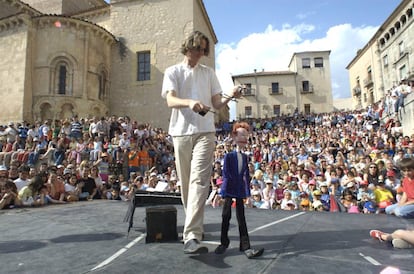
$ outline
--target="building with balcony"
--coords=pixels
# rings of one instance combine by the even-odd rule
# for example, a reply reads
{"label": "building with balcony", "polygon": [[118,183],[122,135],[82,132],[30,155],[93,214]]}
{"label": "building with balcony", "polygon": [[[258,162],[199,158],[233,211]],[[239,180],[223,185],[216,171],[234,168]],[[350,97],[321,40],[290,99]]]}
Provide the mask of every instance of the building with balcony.
{"label": "building with balcony", "polygon": [[414,4],[414,0],[402,0],[401,2],[364,47],[358,51],[353,60],[348,64],[349,78],[354,108],[360,109],[366,107],[383,99],[386,94],[403,79],[410,80],[414,80],[414,61],[413,57],[414,41],[413,8]]}
{"label": "building with balcony", "polygon": [[247,88],[242,99],[238,100],[236,106],[236,116],[238,119],[251,118],[267,118],[279,116],[285,114],[292,114],[296,111],[307,113],[318,113],[331,112],[333,108],[330,67],[329,56],[331,51],[311,51],[305,52],[294,53],[288,66],[289,70],[269,72],[256,70],[252,73],[234,75],[232,78],[235,85],[245,85]]}

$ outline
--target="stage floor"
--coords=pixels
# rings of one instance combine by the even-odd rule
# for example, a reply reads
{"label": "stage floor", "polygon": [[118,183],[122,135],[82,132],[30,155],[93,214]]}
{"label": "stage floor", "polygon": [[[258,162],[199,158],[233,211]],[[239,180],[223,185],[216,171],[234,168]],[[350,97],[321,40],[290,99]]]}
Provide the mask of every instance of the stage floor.
{"label": "stage floor", "polygon": [[[414,249],[397,250],[385,243],[380,243],[369,237],[369,229],[378,229],[389,232],[399,228],[414,227],[414,221],[383,215],[374,215],[288,211],[274,211],[258,209],[246,209],[246,217],[252,247],[265,247],[264,255],[257,259],[248,259],[238,250],[239,242],[237,223],[234,210],[229,233],[231,245],[224,255],[214,255],[214,248],[219,244],[221,220],[221,208],[207,207],[205,217],[205,244],[209,249],[209,253],[200,255],[187,255],[183,253],[183,245],[181,241],[164,243],[145,243],[145,207],[137,207],[134,216],[134,225],[127,238],[128,223],[123,222],[128,206],[127,202],[99,200],[62,205],[56,205],[40,208],[18,209],[0,211],[0,222],[2,229],[0,240],[0,273],[170,273],[345,273],[378,273],[390,266],[400,269],[401,273],[414,273]],[[183,227],[184,213],[181,205],[174,205],[177,209],[177,224],[180,238]]]}

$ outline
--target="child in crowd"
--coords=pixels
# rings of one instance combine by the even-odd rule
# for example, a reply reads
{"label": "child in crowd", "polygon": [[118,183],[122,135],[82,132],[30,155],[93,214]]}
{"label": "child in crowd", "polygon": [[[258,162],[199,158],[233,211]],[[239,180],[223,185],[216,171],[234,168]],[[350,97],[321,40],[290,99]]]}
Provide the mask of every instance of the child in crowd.
{"label": "child in crowd", "polygon": [[312,206],[312,210],[317,211],[325,211],[324,205],[323,204],[321,200],[322,192],[319,190],[315,190],[313,193],[313,199]]}
{"label": "child in crowd", "polygon": [[281,201],[280,209],[281,208],[283,210],[292,210],[297,208],[296,204],[292,199],[292,195],[290,191],[289,190],[285,190],[284,193],[284,197]]}
{"label": "child in crowd", "polygon": [[388,214],[393,214],[400,217],[409,218],[414,218],[414,158],[403,158],[399,164],[400,169],[403,173],[404,177],[402,181],[402,188],[403,192],[401,197],[398,202],[385,208],[385,212]]}
{"label": "child in crowd", "polygon": [[368,187],[368,182],[365,180],[364,180],[360,182],[360,185],[357,194],[357,198],[358,206],[360,211],[364,211],[365,205],[365,203],[370,202],[370,206],[367,207],[370,208],[373,206],[375,207],[375,196],[373,191],[369,188]]}
{"label": "child in crowd", "polygon": [[378,208],[377,213],[383,213],[385,210],[385,208],[393,203],[394,199],[393,195],[391,191],[385,187],[385,182],[383,181],[379,181],[377,185],[375,191],[374,189],[375,201],[376,203]]}
{"label": "child in crowd", "polygon": [[329,211],[330,209],[330,195],[328,186],[326,182],[323,182],[319,185],[321,193],[321,197],[320,199],[323,205],[324,211]]}
{"label": "child in crowd", "polygon": [[251,193],[252,196],[251,201],[251,207],[256,208],[264,208],[264,201],[262,199],[260,192],[257,190],[253,190]]}
{"label": "child in crowd", "polygon": [[266,186],[263,192],[264,207],[267,209],[272,209],[275,201],[275,190],[273,187],[273,180],[272,180],[269,178],[265,180]]}

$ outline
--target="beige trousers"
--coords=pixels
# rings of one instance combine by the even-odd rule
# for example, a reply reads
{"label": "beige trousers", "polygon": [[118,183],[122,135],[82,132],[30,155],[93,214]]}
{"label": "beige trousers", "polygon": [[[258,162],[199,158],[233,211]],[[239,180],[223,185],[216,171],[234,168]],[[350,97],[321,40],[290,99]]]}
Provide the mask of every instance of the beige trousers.
{"label": "beige trousers", "polygon": [[185,221],[183,233],[183,238],[184,242],[194,239],[201,241],[203,232],[204,212],[205,203],[209,193],[210,183],[210,179],[212,172],[212,168],[215,144],[215,133],[201,133],[187,136],[179,136],[173,138],[176,167],[178,176],[181,183],[181,197],[185,213]]}

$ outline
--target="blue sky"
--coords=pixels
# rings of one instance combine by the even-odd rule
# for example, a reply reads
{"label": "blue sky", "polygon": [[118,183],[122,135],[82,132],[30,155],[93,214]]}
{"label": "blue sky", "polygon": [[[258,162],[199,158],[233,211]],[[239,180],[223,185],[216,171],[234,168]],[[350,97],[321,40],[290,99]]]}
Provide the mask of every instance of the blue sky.
{"label": "blue sky", "polygon": [[223,90],[231,88],[231,75],[253,72],[254,69],[267,71],[286,70],[290,59],[293,53],[310,50],[331,50],[330,58],[333,98],[350,98],[349,78],[346,67],[355,56],[358,49],[362,48],[402,1],[400,0],[257,0],[203,0],[219,42],[216,46],[216,68]]}

